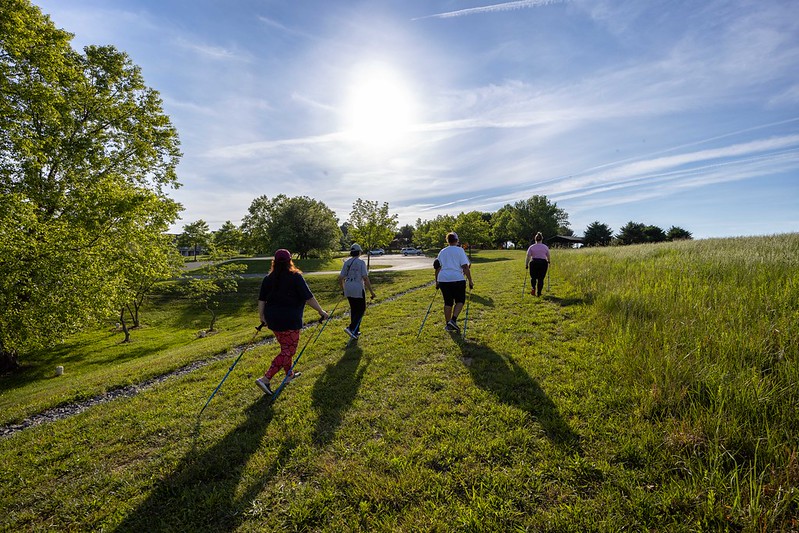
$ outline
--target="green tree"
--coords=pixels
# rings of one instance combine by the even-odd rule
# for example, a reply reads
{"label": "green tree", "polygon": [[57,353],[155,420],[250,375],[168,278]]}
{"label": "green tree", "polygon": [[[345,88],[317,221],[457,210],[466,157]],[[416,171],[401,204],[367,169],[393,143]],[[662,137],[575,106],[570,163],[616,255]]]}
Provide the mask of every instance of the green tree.
{"label": "green tree", "polygon": [[693,238],[691,232],[688,231],[680,227],[671,226],[667,232],[667,240],[671,241],[678,240],[689,240]]}
{"label": "green tree", "polygon": [[514,234],[515,243],[529,243],[537,232],[541,232],[545,239],[558,234],[559,228],[569,226],[567,213],[562,209],[557,207],[557,203],[551,203],[545,196],[536,195],[528,199],[516,202],[514,206],[511,228]]}
{"label": "green tree", "polygon": [[242,229],[250,250],[256,253],[271,253],[280,248],[286,248],[303,259],[312,255],[326,256],[339,247],[341,233],[335,213],[323,203],[304,196],[290,198],[281,194],[272,199],[262,196],[254,200],[243,220]]}
{"label": "green tree", "polygon": [[209,226],[204,220],[200,220],[187,224],[183,226],[183,231],[177,238],[178,245],[192,250],[195,260],[200,249],[207,250],[211,242],[212,237]]}
{"label": "green tree", "polygon": [[455,217],[448,215],[438,215],[436,218],[426,221],[417,220],[414,237],[418,245],[424,248],[443,248],[446,244],[446,234],[454,230],[456,221]]}
{"label": "green tree", "polygon": [[[132,230],[139,235],[128,235],[128,245],[117,248],[118,256],[114,264],[118,271],[118,277],[121,281],[117,304],[119,310],[118,317],[120,325],[125,336],[123,342],[130,342],[130,329],[140,327],[140,310],[156,282],[178,275],[183,265],[183,259],[174,246],[170,237],[164,233],[167,228],[166,222],[137,227]],[[126,316],[130,317],[132,324],[129,328]]]}
{"label": "green tree", "polygon": [[413,244],[414,234],[414,226],[407,224],[401,227],[395,235],[395,240],[397,244],[400,248],[409,246]]}
{"label": "green tree", "polygon": [[[397,229],[397,214],[389,214],[389,204],[385,202],[380,206],[377,201],[363,200],[359,197],[354,203],[349,219],[349,232],[354,241],[361,245],[365,249],[373,249],[377,247],[387,247],[391,242]],[[367,262],[370,260],[367,255]]]}
{"label": "green tree", "polygon": [[501,208],[492,216],[491,223],[491,229],[492,241],[496,247],[501,248],[508,242],[516,239],[512,230],[513,216],[514,207],[508,204]]}
{"label": "green tree", "polygon": [[340,244],[340,249],[345,250],[349,249],[353,241],[349,233],[350,223],[345,221],[340,227],[341,235],[339,240]]}
{"label": "green tree", "polygon": [[187,276],[187,282],[183,289],[191,301],[202,306],[210,313],[211,317],[207,332],[214,332],[218,309],[225,296],[238,290],[238,282],[241,278],[241,273],[246,269],[246,265],[226,262],[230,258],[213,247],[209,248],[210,264],[202,270],[201,274]]}
{"label": "green tree", "polygon": [[0,229],[0,368],[16,368],[21,352],[53,344],[69,333],[108,317],[117,307],[125,281],[116,265],[119,247],[134,245],[128,238],[150,238],[150,232],[135,232],[132,228],[175,218],[180,206],[166,196],[165,189],[178,186],[174,170],[180,157],[178,134],[163,111],[159,94],[145,85],[140,69],[115,47],[86,46],[81,54],[70,47],[72,35],[58,28],[27,0],[0,0]]}
{"label": "green tree", "polygon": [[240,253],[243,243],[243,232],[234,224],[228,220],[216,231],[212,233],[212,237],[211,241],[215,248],[226,251],[231,254]]}
{"label": "green tree", "polygon": [[461,243],[467,244],[471,247],[490,247],[491,241],[491,235],[490,226],[481,213],[477,211],[459,214],[455,222],[453,229],[458,235]]}
{"label": "green tree", "polygon": [[630,221],[621,228],[616,238],[619,243],[623,245],[637,244],[647,242],[646,231],[646,226],[643,224]]}
{"label": "green tree", "polygon": [[613,236],[612,230],[608,225],[600,223],[599,221],[593,221],[586,229],[583,239],[586,246],[606,246],[610,244]]}
{"label": "green tree", "polygon": [[646,242],[654,243],[666,241],[667,237],[663,229],[657,226],[649,225],[644,228],[644,233],[646,238]]}

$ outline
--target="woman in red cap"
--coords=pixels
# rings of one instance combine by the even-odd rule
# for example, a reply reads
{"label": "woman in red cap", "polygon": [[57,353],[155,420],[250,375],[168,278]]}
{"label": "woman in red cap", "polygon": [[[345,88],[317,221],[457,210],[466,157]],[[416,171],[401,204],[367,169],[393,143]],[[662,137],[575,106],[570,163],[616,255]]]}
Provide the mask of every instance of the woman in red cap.
{"label": "woman in red cap", "polygon": [[293,357],[297,350],[301,330],[303,323],[303,311],[306,304],[318,312],[322,320],[328,319],[328,315],[321,307],[308,287],[300,270],[296,268],[292,261],[290,252],[285,249],[280,249],[275,252],[269,274],[264,278],[261,285],[258,304],[261,323],[266,325],[274,334],[280,346],[280,352],[274,359],[263,377],[256,380],[256,384],[267,394],[271,395],[273,392],[270,387],[271,378],[282,368],[286,374],[288,381],[299,376],[300,372],[291,372]]}

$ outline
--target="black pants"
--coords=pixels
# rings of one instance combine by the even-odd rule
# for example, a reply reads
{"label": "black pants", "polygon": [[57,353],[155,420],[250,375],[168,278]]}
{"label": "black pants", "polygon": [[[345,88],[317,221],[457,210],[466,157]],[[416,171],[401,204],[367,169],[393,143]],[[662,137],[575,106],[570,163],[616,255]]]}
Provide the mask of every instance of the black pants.
{"label": "black pants", "polygon": [[538,296],[540,296],[544,286],[544,280],[546,276],[548,268],[548,262],[543,259],[533,259],[529,265],[531,281],[531,286]]}
{"label": "black pants", "polygon": [[349,327],[350,331],[354,333],[358,332],[362,318],[365,315],[366,305],[365,290],[362,298],[349,297],[347,298],[350,306],[351,320]]}

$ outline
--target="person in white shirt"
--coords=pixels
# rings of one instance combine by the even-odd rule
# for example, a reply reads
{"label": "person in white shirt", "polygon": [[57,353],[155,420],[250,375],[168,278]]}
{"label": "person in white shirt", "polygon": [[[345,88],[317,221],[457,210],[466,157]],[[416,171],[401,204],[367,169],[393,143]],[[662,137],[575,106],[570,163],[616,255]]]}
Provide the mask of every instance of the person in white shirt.
{"label": "person in white shirt", "polygon": [[361,245],[353,244],[350,249],[350,258],[344,263],[339,276],[339,280],[343,295],[347,298],[350,305],[350,324],[344,331],[353,339],[357,339],[360,334],[360,325],[366,309],[365,288],[369,290],[372,300],[376,296],[369,279],[366,263],[358,257],[362,252]]}
{"label": "person in white shirt", "polygon": [[470,264],[465,252],[459,245],[458,235],[451,231],[447,236],[448,246],[440,251],[434,264],[435,270],[436,287],[441,289],[444,303],[445,330],[459,333],[460,329],[457,323],[457,319],[466,301],[466,280],[468,280],[470,291],[474,287],[470,270]]}

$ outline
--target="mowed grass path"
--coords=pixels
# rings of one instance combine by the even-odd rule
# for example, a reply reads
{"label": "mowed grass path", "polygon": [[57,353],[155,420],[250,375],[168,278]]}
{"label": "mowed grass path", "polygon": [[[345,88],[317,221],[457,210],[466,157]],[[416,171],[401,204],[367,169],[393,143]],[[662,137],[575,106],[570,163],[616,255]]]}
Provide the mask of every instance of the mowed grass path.
{"label": "mowed grass path", "polygon": [[[770,452],[708,465],[722,455],[705,423],[712,419],[698,402],[678,406],[667,373],[639,371],[667,364],[669,353],[650,348],[644,364],[633,353],[644,339],[622,335],[630,327],[640,327],[638,315],[621,319],[612,303],[625,294],[618,287],[588,283],[612,271],[611,265],[632,265],[641,258],[601,256],[602,272],[592,271],[598,260],[579,252],[555,252],[551,289],[539,300],[523,294],[523,253],[512,255],[513,260],[476,263],[466,340],[444,331],[439,296],[419,340],[415,335],[434,292],[429,272],[386,278],[379,303],[368,308],[360,343],[346,348],[345,319],[333,319],[299,364],[304,374],[271,406],[252,383],[276,353],[276,346],[261,345],[246,354],[199,420],[196,415],[231,363],[230,358],[166,382],[132,398],[115,401],[61,421],[31,428],[0,441],[0,515],[7,530],[225,531],[295,530],[300,531],[448,531],[789,530],[796,527],[797,481],[795,441],[781,433],[764,444]],[[651,282],[629,268],[626,283],[639,283],[639,291],[625,297],[636,310],[659,305],[634,296]],[[796,347],[785,346],[790,336],[775,341],[787,366],[796,369]],[[791,285],[779,316],[792,317],[797,285]],[[788,405],[779,412],[779,424],[796,423]],[[684,396],[690,398],[694,383],[683,382]]]}

